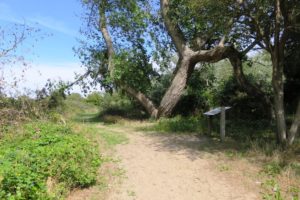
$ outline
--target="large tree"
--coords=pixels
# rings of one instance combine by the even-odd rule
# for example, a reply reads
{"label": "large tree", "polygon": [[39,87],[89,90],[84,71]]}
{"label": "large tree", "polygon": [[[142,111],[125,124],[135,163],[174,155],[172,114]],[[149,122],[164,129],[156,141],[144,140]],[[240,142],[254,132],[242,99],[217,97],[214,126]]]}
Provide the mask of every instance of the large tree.
{"label": "large tree", "polygon": [[[101,58],[107,58],[104,69],[106,76],[109,76],[112,83],[120,87],[140,102],[152,117],[169,116],[181,97],[185,89],[187,81],[194,69],[196,64],[200,62],[216,62],[228,57],[234,65],[234,71],[240,83],[250,92],[257,94],[258,89],[247,82],[241,68],[243,55],[247,53],[253,44],[244,47],[243,52],[237,51],[228,39],[228,35],[231,31],[233,23],[230,21],[233,17],[229,10],[236,8],[236,5],[228,6],[228,2],[222,2],[212,3],[206,0],[200,1],[204,15],[194,15],[189,12],[192,1],[188,2],[180,0],[161,0],[159,3],[158,12],[155,12],[155,1],[148,2],[135,0],[127,1],[90,0],[85,2],[91,11],[96,29],[100,30],[101,36],[99,40],[101,48],[100,52],[104,54]],[[144,69],[147,63],[140,63],[140,66],[136,66],[137,62],[130,62],[137,54],[142,55],[146,54],[145,42],[153,43],[162,41],[162,36],[168,36],[163,42],[170,43],[171,51],[177,54],[178,60],[175,67],[171,83],[163,97],[159,105],[155,105],[145,94],[144,90],[128,81],[138,75],[125,73],[127,68],[123,66],[121,70],[116,69],[123,65],[128,66],[128,71],[133,70]],[[218,7],[225,9],[231,15],[216,16],[212,17]],[[159,30],[163,32],[158,34],[150,30]],[[160,50],[151,46],[152,52]],[[149,35],[145,34],[146,31]]]}

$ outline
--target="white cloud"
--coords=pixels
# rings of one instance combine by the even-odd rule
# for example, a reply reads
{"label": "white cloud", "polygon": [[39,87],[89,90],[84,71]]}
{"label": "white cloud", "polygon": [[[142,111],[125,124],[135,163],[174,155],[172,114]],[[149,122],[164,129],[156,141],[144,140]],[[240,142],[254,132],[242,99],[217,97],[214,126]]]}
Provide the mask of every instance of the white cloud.
{"label": "white cloud", "polygon": [[28,18],[29,22],[34,23],[36,23],[47,28],[57,31],[61,33],[63,33],[70,36],[76,37],[80,36],[79,35],[78,31],[74,30],[70,28],[61,21],[49,17],[39,16],[34,16],[36,17],[32,17]]}
{"label": "white cloud", "polygon": [[69,27],[64,23],[60,20],[52,18],[52,17],[36,15],[30,16],[28,17],[18,16],[8,4],[2,3],[0,1],[0,20],[9,22],[22,24],[27,23],[28,25],[32,25],[34,26],[38,24],[39,25],[52,30],[68,35],[74,37],[79,37],[80,35],[78,31],[73,29]]}
{"label": "white cloud", "polygon": [[[14,82],[14,78],[17,77],[17,79],[22,79],[18,85],[17,90],[22,92],[24,89],[28,89],[34,91],[43,87],[46,83],[48,79],[52,80],[56,80],[69,81],[71,82],[75,80],[75,73],[82,74],[86,71],[81,67],[80,63],[46,63],[42,64],[38,64],[34,65],[29,68],[24,72],[24,67],[5,68],[3,69],[4,73],[4,77],[6,81],[10,83]],[[72,92],[76,92],[80,93],[80,87],[74,87]],[[7,92],[13,92],[12,90]]]}

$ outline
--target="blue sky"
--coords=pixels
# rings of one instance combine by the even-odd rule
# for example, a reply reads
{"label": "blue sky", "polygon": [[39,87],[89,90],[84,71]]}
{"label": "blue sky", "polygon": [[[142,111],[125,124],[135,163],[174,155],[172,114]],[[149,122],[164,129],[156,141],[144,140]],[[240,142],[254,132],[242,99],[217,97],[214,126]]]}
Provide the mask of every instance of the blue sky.
{"label": "blue sky", "polygon": [[78,46],[78,38],[80,38],[79,30],[83,22],[81,18],[84,11],[79,0],[0,0],[0,26],[4,27],[10,24],[23,23],[39,28],[41,30],[41,34],[47,36],[43,39],[38,38],[37,43],[29,39],[22,45],[27,46],[34,44],[30,54],[24,56],[31,61],[32,65],[27,76],[27,81],[25,85],[31,89],[35,89],[42,86],[47,78],[67,80],[72,80],[74,72],[82,72],[80,66],[80,62],[71,48]]}

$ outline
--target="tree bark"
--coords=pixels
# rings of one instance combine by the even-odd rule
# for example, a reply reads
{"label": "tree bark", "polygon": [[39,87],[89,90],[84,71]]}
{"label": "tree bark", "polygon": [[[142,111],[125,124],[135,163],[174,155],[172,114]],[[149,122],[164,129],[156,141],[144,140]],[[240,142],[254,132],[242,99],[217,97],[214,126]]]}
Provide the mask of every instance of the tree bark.
{"label": "tree bark", "polygon": [[274,97],[274,105],[276,121],[277,129],[277,133],[279,141],[283,144],[286,143],[287,138],[286,129],[285,111],[284,106],[284,97],[283,76],[283,65],[284,64],[279,61],[280,58],[273,55],[272,57],[273,71],[272,82]]}
{"label": "tree bark", "polygon": [[158,117],[166,117],[171,115],[172,111],[176,105],[179,101],[185,89],[187,82],[188,79],[190,75],[190,71],[192,71],[195,65],[191,64],[189,58],[180,58],[177,64],[178,65],[178,69],[173,79],[171,84],[162,99],[160,105],[158,109]]}
{"label": "tree bark", "polygon": [[107,0],[104,0],[100,3],[99,8],[100,19],[99,22],[99,27],[102,34],[107,47],[108,57],[108,71],[110,72],[110,76],[112,76],[114,71],[114,67],[113,60],[115,53],[112,39],[109,32],[107,28],[106,9],[107,4],[108,4]]}
{"label": "tree bark", "polygon": [[274,94],[274,105],[276,121],[278,139],[281,144],[285,145],[287,141],[287,132],[285,115],[284,100],[284,92],[283,73],[284,63],[283,65],[284,55],[284,48],[285,43],[282,36],[286,34],[284,30],[281,36],[281,10],[280,6],[281,2],[280,0],[276,0],[275,5],[275,18],[274,41],[274,46],[270,49],[273,68],[272,81],[273,90]]}
{"label": "tree bark", "polygon": [[147,98],[144,94],[138,91],[136,91],[132,88],[128,86],[124,85],[120,87],[128,94],[133,97],[139,102],[140,102],[143,107],[147,110],[148,114],[150,114],[151,117],[156,118],[157,118],[158,115],[158,111],[152,101]]}

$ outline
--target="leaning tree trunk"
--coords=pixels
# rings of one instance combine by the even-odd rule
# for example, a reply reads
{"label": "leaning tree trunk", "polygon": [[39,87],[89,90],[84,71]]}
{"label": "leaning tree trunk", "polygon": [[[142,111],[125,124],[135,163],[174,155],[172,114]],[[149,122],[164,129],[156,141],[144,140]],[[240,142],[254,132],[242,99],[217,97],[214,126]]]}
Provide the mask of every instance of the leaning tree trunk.
{"label": "leaning tree trunk", "polygon": [[147,111],[150,116],[154,118],[157,118],[158,114],[158,111],[152,101],[147,98],[148,97],[141,92],[137,91],[136,91],[132,88],[126,85],[124,85],[120,87],[128,94],[136,99]]}
{"label": "leaning tree trunk", "polygon": [[[108,2],[106,1],[108,0],[103,0],[99,6],[100,21],[99,22],[99,28],[101,32],[107,47],[108,61],[108,70],[111,77],[113,77],[114,73],[114,69],[115,67],[113,59],[114,59],[115,51],[112,39],[107,27],[106,11]],[[150,116],[156,118],[157,116],[157,110],[154,104],[146,95],[139,91],[138,91],[131,87],[127,84],[123,82],[115,82],[115,84],[119,86],[121,88],[129,95],[137,100],[146,110]]]}
{"label": "leaning tree trunk", "polygon": [[194,67],[196,65],[192,65],[189,58],[180,58],[177,64],[177,68],[178,68],[169,88],[168,89],[162,99],[160,105],[158,109],[158,117],[166,117],[171,115],[172,111],[179,101],[185,89],[190,73]]}

